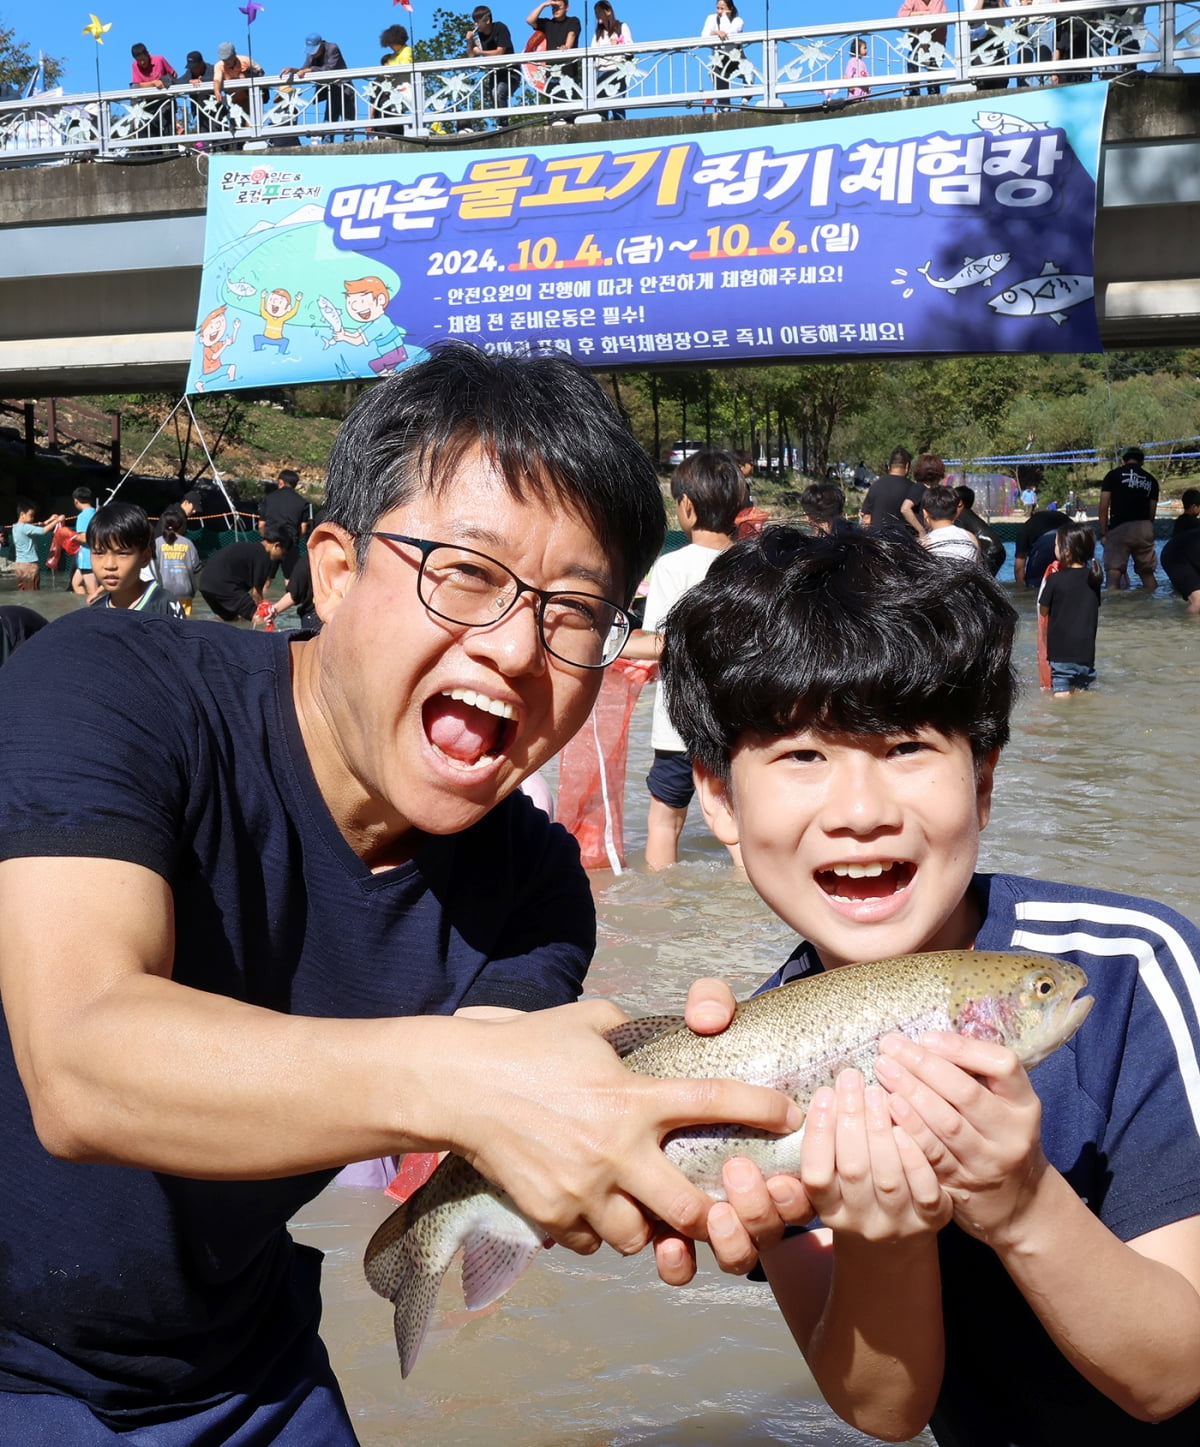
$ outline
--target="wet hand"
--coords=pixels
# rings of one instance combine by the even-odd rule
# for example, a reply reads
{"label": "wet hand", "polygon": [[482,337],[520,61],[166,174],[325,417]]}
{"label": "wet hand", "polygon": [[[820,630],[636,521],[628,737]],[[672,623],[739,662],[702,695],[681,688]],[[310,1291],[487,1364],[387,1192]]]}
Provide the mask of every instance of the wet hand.
{"label": "wet hand", "polygon": [[1022,1210],[1033,1202],[1036,1186],[1049,1168],[1040,1141],[1041,1106],[1025,1072],[1013,1052],[999,1045],[950,1033],[930,1033],[918,1043],[897,1035],[884,1037],[875,1074],[889,1093],[891,1117],[917,1143],[953,1202],[955,1221],[968,1233],[995,1246],[1019,1232]]}
{"label": "wet hand", "polygon": [[[719,1268],[729,1274],[745,1274],[756,1265],[761,1252],[779,1243],[788,1225],[806,1224],[815,1213],[798,1178],[783,1175],[764,1179],[757,1165],[744,1158],[734,1158],[722,1169],[726,1200],[713,1202],[708,1213],[707,1240]],[[697,1265],[695,1243],[661,1227],[655,1232],[654,1245],[659,1277],[668,1285],[685,1285],[694,1277]]]}
{"label": "wet hand", "polygon": [[832,1088],[820,1088],[811,1100],[801,1155],[801,1178],[808,1197],[823,1226],[873,1242],[891,1243],[938,1230],[951,1218],[952,1202],[924,1152],[905,1130],[894,1126],[886,1092],[877,1085],[866,1086],[859,1070],[843,1070]]}
{"label": "wet hand", "polygon": [[716,1034],[726,1029],[733,1019],[737,1002],[729,986],[723,981],[713,978],[704,978],[693,983],[689,990],[685,1007],[685,1020],[689,1028],[697,1034]]}
{"label": "wet hand", "polygon": [[496,1021],[458,1021],[473,1032],[469,1049],[461,1053],[462,1081],[439,1094],[438,1114],[451,1113],[452,1133],[445,1142],[510,1193],[520,1208],[558,1242],[582,1254],[595,1250],[603,1240],[625,1255],[635,1253],[648,1244],[657,1221],[681,1237],[704,1239],[712,1200],[662,1154],[661,1143],[668,1133],[688,1125],[737,1121],[781,1134],[799,1127],[800,1111],[779,1092],[728,1080],[661,1080],[628,1071],[601,1034],[626,1017],[610,1002],[591,1001]]}

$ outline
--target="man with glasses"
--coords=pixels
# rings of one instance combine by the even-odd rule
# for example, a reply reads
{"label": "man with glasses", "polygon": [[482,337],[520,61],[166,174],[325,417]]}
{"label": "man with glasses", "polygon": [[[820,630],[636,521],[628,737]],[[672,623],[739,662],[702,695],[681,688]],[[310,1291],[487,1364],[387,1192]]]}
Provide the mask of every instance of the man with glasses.
{"label": "man with glasses", "polygon": [[[689,1275],[685,1237],[705,1234],[709,1202],[660,1153],[662,1134],[685,1123],[739,1120],[774,1131],[795,1127],[784,1097],[732,1082],[658,1082],[626,1072],[600,1033],[622,1017],[610,1003],[575,1001],[594,945],[594,911],[575,843],[517,790],[583,723],[630,626],[624,608],[663,540],[663,509],[653,469],[595,382],[560,356],[491,359],[460,345],[371,388],[342,429],[329,462],[326,513],[307,542],[319,634],[271,634],[86,610],[42,631],[7,664],[0,702],[0,985],[8,1031],[0,1037],[0,1099],[6,1179],[0,1210],[6,1260],[0,1303],[0,1415],[9,1441],[116,1442],[132,1425],[168,1423],[171,1445],[235,1440],[348,1447],[356,1438],[319,1337],[319,1256],[289,1239],[285,1223],[348,1162],[413,1150],[465,1154],[554,1239],[575,1250],[643,1248],[660,1217],[659,1271],[673,1281]],[[45,901],[66,896],[73,908],[45,929]]]}

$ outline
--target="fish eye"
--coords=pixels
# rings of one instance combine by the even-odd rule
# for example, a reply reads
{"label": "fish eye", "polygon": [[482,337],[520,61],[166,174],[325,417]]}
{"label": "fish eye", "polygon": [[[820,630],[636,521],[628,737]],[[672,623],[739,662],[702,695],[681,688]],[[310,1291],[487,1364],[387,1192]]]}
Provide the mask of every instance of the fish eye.
{"label": "fish eye", "polygon": [[1033,981],[1033,991],[1034,995],[1044,998],[1053,993],[1055,986],[1054,978],[1048,974],[1041,974]]}

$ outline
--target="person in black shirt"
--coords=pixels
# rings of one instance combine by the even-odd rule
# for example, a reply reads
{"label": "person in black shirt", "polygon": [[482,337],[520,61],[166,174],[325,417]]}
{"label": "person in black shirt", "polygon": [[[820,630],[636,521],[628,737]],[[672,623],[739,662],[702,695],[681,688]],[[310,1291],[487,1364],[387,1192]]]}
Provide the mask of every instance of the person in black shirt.
{"label": "person in black shirt", "polygon": [[[291,530],[296,541],[281,562],[285,584],[290,582],[292,572],[299,557],[299,540],[306,536],[310,527],[311,506],[296,490],[300,480],[298,473],[289,468],[279,472],[275,486],[265,493],[259,507],[259,532],[263,532],[268,523],[282,524]],[[277,569],[273,566],[271,574],[272,579]]]}
{"label": "person in black shirt", "polygon": [[1072,520],[1068,514],[1057,509],[1046,509],[1032,514],[1024,522],[1018,532],[1015,545],[1014,578],[1019,585],[1034,587],[1039,585],[1046,568],[1055,556],[1053,542],[1041,540]]}
{"label": "person in black shirt", "polygon": [[[268,633],[89,608],[57,621],[16,651],[0,688],[0,1156],[7,1172],[0,1198],[0,1441],[9,1444],[258,1443],[352,1447],[357,1437],[318,1335],[320,1253],[290,1237],[286,1224],[350,1161],[446,1148],[476,1162],[548,1236],[584,1254],[604,1241],[629,1253],[655,1240],[665,1278],[678,1280],[691,1259],[677,1231],[709,1240],[728,1270],[740,1267],[708,1225],[713,1202],[659,1151],[664,1135],[682,1125],[741,1120],[776,1135],[801,1123],[784,1095],[732,1080],[666,1081],[631,1075],[602,1035],[624,1017],[609,1001],[577,999],[595,943],[595,908],[576,842],[518,791],[586,722],[628,627],[625,606],[661,548],[666,523],[654,469],[596,380],[561,356],[495,357],[453,343],[367,392],[338,434],[329,459],[328,515],[308,540],[320,633]],[[69,901],[47,929],[47,901]]]}
{"label": "person in black shirt", "polygon": [[925,487],[910,480],[908,473],[912,455],[903,447],[896,447],[890,456],[888,472],[870,484],[861,507],[861,521],[864,528],[893,529],[902,521],[919,536],[924,530],[918,515]]}
{"label": "person in black shirt", "polygon": [[1006,556],[1005,545],[992,530],[988,522],[974,511],[975,491],[967,485],[959,485],[953,489],[963,506],[954,521],[957,526],[972,533],[978,540],[982,559],[993,576],[997,575],[1004,563]]}
{"label": "person in black shirt", "polygon": [[263,527],[261,542],[236,543],[223,548],[211,556],[205,564],[200,592],[213,613],[224,621],[252,620],[270,580],[272,565],[278,565],[295,542],[295,534],[285,525],[271,522]]}
{"label": "person in black shirt", "polygon": [[[473,28],[465,35],[466,53],[469,57],[493,56],[513,53],[513,44],[510,31],[506,24],[494,20],[488,6],[477,5],[472,12]],[[496,66],[485,71],[484,91],[484,103],[487,108],[505,108],[509,105],[513,78],[512,69]],[[498,125],[503,123],[503,118],[497,118]]]}
{"label": "person in black shirt", "polygon": [[1095,679],[1095,645],[1101,596],[1101,570],[1094,557],[1096,536],[1089,525],[1070,521],[1054,534],[1059,569],[1044,576],[1038,595],[1039,614],[1048,620],[1047,651],[1053,693],[1056,698],[1069,697],[1072,692],[1088,690]]}
{"label": "person in black shirt", "polygon": [[1161,556],[1162,566],[1175,591],[1186,600],[1189,614],[1200,615],[1200,489],[1186,489],[1181,498],[1182,512],[1175,522],[1171,538],[1164,545]]}
{"label": "person in black shirt", "polygon": [[1153,528],[1159,496],[1159,483],[1143,468],[1144,454],[1140,448],[1127,448],[1122,457],[1122,467],[1111,470],[1102,481],[1099,506],[1099,530],[1104,549],[1104,567],[1109,589],[1127,588],[1129,584],[1127,569],[1130,557],[1144,589],[1151,593],[1156,587],[1155,569],[1157,564]]}
{"label": "person in black shirt", "polygon": [[[579,47],[581,24],[579,18],[568,15],[568,0],[541,0],[528,15],[527,22],[531,28],[544,34],[546,51],[573,50]],[[576,63],[567,65],[548,65],[546,69],[547,79],[545,93],[547,99],[581,102],[582,98],[580,66]],[[541,15],[548,2],[551,12],[549,18]],[[573,115],[559,118],[567,123],[574,123]]]}

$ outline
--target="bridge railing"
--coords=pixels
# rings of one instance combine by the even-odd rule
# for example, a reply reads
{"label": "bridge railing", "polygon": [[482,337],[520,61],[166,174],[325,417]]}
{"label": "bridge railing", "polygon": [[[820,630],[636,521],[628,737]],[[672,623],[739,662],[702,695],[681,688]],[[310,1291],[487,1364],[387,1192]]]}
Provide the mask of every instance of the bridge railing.
{"label": "bridge railing", "polygon": [[1200,0],[1164,0],[1157,4],[1115,7],[1104,0],[1072,0],[940,15],[917,27],[907,20],[888,19],[744,33],[728,44],[685,39],[606,47],[326,72],[297,82],[274,76],[231,84],[228,105],[217,101],[210,85],[177,85],[166,92],[143,88],[0,103],[0,165],[126,157],[182,149],[258,151],[345,138],[454,137],[490,127],[626,116],[634,112],[737,107],[843,107],[866,97],[1053,84],[1116,76],[1136,68],[1169,73],[1200,57]]}

